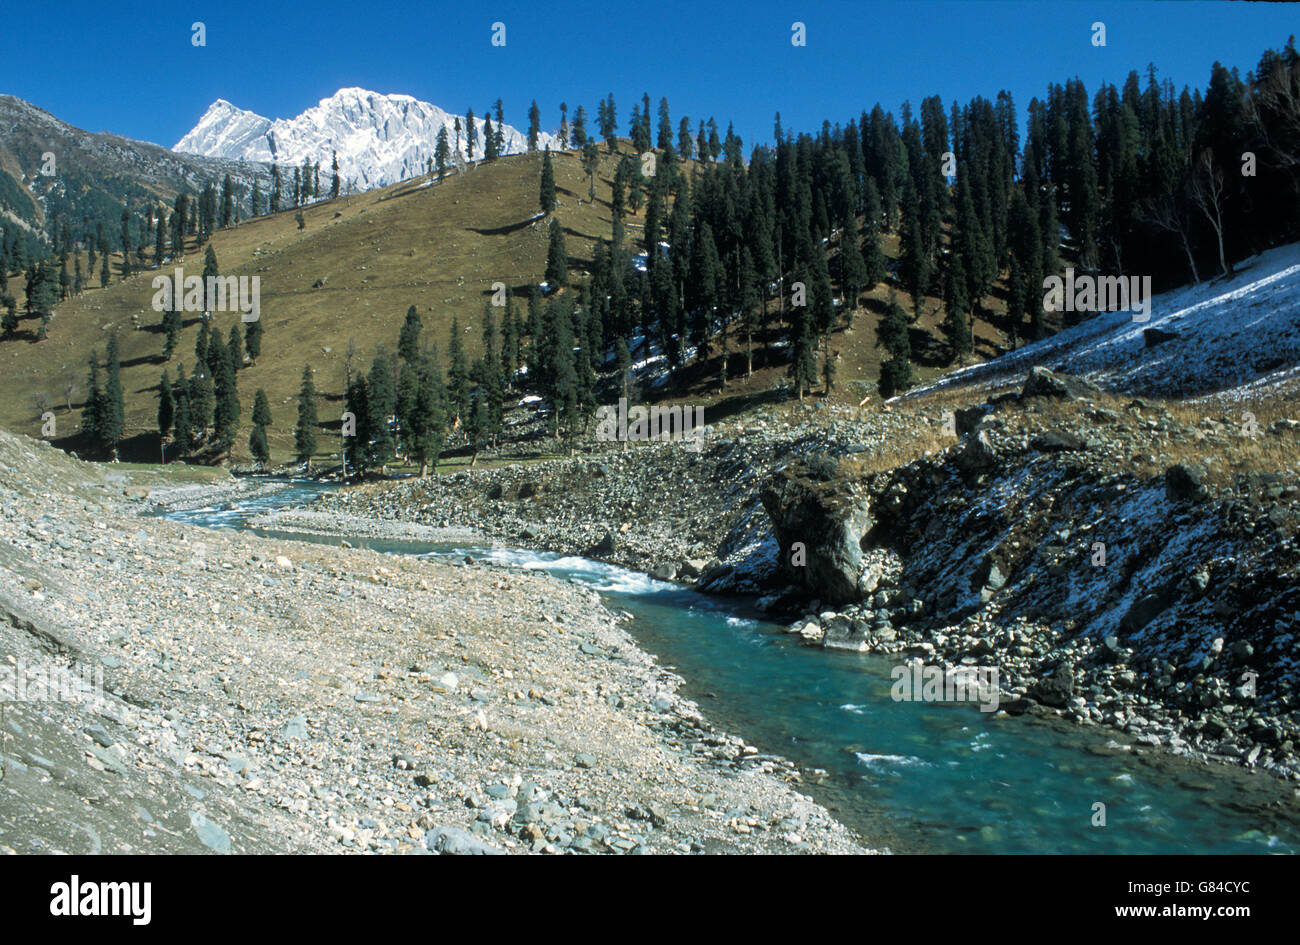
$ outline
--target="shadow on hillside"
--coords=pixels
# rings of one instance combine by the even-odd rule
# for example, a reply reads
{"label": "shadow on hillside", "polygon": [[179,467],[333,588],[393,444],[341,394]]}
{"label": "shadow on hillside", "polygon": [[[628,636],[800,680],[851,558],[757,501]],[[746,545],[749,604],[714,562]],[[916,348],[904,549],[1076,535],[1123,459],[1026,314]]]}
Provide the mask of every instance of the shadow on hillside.
{"label": "shadow on hillside", "polygon": [[521,230],[531,225],[542,221],[544,217],[533,216],[518,222],[491,228],[465,227],[470,231],[483,236],[492,236],[507,235]]}
{"label": "shadow on hillside", "polygon": [[123,368],[135,367],[148,364],[165,364],[168,359],[160,352],[152,354],[140,356],[122,361],[119,365]]}
{"label": "shadow on hillside", "polygon": [[909,328],[909,343],[911,350],[911,360],[916,364],[928,367],[944,367],[949,365],[952,359],[947,345],[934,337],[931,333],[923,329],[914,326]]}

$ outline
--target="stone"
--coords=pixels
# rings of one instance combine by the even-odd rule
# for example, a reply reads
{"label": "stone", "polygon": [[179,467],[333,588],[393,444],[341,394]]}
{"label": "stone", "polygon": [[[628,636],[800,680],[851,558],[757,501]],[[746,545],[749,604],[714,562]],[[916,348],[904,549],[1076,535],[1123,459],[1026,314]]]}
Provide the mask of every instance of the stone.
{"label": "stone", "polygon": [[1172,501],[1201,501],[1208,497],[1208,489],[1203,482],[1203,474],[1198,468],[1184,464],[1178,464],[1167,468],[1165,476],[1167,497]]}
{"label": "stone", "polygon": [[1044,452],[1056,452],[1081,451],[1087,449],[1087,444],[1084,439],[1076,434],[1066,431],[1048,431],[1034,438],[1031,443],[1034,449]]}
{"label": "stone", "polygon": [[1043,366],[1035,366],[1028,374],[1020,394],[1021,401],[1041,397],[1072,400],[1090,398],[1101,390],[1094,384],[1078,377],[1056,373]]}
{"label": "stone", "polygon": [[[832,605],[856,602],[865,594],[860,585],[863,567],[862,540],[874,523],[866,497],[855,494],[849,483],[835,479],[824,479],[828,469],[821,465],[815,469],[797,460],[773,476],[760,490],[760,499],[771,521],[781,552],[782,567],[785,573],[814,597]],[[802,564],[794,563],[792,550],[797,544],[803,548]]]}
{"label": "stone", "polygon": [[1149,348],[1154,347],[1167,342],[1179,338],[1178,333],[1154,327],[1148,327],[1143,330],[1144,345]]}
{"label": "stone", "polygon": [[428,831],[423,838],[424,846],[431,852],[446,855],[504,855],[504,850],[485,842],[462,828],[451,826],[441,826]]}
{"label": "stone", "polygon": [[1051,675],[1038,681],[1030,690],[1030,696],[1041,704],[1057,708],[1064,708],[1073,696],[1074,688],[1074,675],[1072,669],[1067,665],[1061,665]]}
{"label": "stone", "polygon": [[199,811],[190,811],[189,816],[191,825],[201,842],[210,849],[221,854],[229,854],[231,850],[231,838],[226,831]]}

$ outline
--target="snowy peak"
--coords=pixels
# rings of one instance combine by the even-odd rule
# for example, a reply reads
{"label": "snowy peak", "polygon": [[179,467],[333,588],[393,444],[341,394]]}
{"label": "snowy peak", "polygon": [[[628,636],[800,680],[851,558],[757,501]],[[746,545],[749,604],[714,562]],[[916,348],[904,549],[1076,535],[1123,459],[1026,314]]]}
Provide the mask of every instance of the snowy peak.
{"label": "snowy peak", "polygon": [[[218,98],[195,126],[172,150],[239,161],[276,162],[290,168],[309,160],[327,173],[337,152],[343,186],[361,190],[386,185],[424,173],[434,154],[439,130],[446,128],[449,142],[455,149],[457,116],[406,94],[381,94],[357,87],[344,88],[292,119],[268,119]],[[527,149],[527,136],[507,124],[504,135],[504,154],[518,153]],[[481,157],[483,148],[483,119],[474,118],[474,157]],[[542,133],[538,147],[560,148],[558,137]],[[468,145],[466,130],[460,134],[460,152],[465,157]]]}
{"label": "snowy peak", "polygon": [[198,123],[172,150],[209,156],[231,156],[265,134],[270,125],[270,121],[250,111],[240,109],[224,99],[218,99],[207,110]]}

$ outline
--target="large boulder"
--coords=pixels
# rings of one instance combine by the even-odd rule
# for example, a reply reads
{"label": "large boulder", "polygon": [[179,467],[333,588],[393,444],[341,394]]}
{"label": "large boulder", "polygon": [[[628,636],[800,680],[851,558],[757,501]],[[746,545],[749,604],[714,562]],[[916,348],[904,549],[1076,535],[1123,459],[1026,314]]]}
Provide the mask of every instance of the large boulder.
{"label": "large boulder", "polygon": [[1209,491],[1205,485],[1202,471],[1198,467],[1182,464],[1178,464],[1167,468],[1165,476],[1167,497],[1172,501],[1201,501],[1208,497]]}
{"label": "large boulder", "polygon": [[788,577],[810,595],[830,604],[844,604],[861,600],[866,594],[861,581],[863,574],[862,540],[873,524],[868,497],[857,493],[852,483],[838,477],[827,478],[823,464],[797,461],[778,471],[761,491],[760,498],[770,519],[781,550],[781,565]]}
{"label": "large boulder", "polygon": [[1041,397],[1060,399],[1080,399],[1091,398],[1100,392],[1100,388],[1088,381],[1074,376],[1056,373],[1041,365],[1032,368],[1025,381],[1020,395],[1021,401]]}

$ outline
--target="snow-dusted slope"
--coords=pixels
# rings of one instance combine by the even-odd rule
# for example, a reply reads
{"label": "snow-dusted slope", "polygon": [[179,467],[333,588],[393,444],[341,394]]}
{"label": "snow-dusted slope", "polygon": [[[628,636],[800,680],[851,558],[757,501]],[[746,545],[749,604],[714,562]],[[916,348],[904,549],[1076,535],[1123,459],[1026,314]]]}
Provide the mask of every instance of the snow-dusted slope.
{"label": "snow-dusted slope", "polygon": [[[1300,382],[1300,246],[1299,242],[1273,249],[1239,263],[1235,278],[1176,289],[1154,297],[1148,322],[1133,322],[1131,312],[1107,312],[1045,340],[985,363],[951,373],[927,390],[956,385],[990,383],[1010,376],[1019,379],[1032,365],[1042,365],[1068,374],[1085,375],[1110,390],[1162,396],[1191,396],[1289,389]],[[1145,329],[1173,333],[1176,337],[1149,346]]]}
{"label": "snow-dusted slope", "polygon": [[[212,104],[196,126],[175,145],[174,151],[242,161],[277,162],[283,167],[299,166],[307,159],[320,164],[322,181],[328,180],[333,152],[337,152],[343,185],[363,189],[387,185],[425,172],[428,161],[433,158],[439,129],[446,127],[450,144],[455,148],[454,114],[404,94],[385,95],[357,88],[345,88],[294,118],[270,120],[220,99]],[[505,153],[518,153],[527,149],[527,135],[506,124]],[[475,117],[475,158],[483,156],[483,119]],[[538,146],[558,150],[561,144],[556,136],[542,133]],[[466,136],[462,131],[460,151],[465,152]]]}

